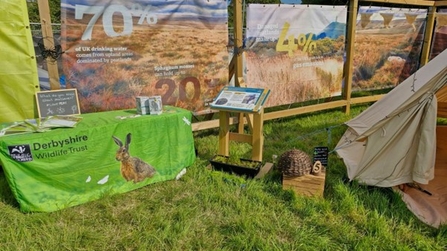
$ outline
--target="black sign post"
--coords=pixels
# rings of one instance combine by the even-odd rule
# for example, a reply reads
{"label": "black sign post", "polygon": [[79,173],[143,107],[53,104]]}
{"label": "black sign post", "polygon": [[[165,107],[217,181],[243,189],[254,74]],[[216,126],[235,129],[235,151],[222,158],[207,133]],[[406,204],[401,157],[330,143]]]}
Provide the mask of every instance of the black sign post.
{"label": "black sign post", "polygon": [[79,105],[77,91],[76,89],[63,89],[65,90],[45,91],[36,93],[36,99],[38,111],[39,118],[57,115],[71,115],[80,114],[80,110]]}
{"label": "black sign post", "polygon": [[323,166],[326,167],[327,167],[328,163],[328,147],[315,147],[314,149],[313,160],[314,164],[316,161],[320,161]]}

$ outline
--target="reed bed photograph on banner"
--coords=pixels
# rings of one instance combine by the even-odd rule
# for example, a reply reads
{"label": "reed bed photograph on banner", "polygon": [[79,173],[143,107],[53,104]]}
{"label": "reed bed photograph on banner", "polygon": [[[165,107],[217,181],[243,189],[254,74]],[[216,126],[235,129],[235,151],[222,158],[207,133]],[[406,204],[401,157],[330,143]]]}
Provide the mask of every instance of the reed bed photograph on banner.
{"label": "reed bed photograph on banner", "polygon": [[360,6],[357,18],[357,22],[354,46],[353,62],[354,66],[353,81],[352,87],[353,91],[370,90],[388,88],[392,88],[400,83],[416,71],[419,67],[419,61],[423,44],[425,21],[427,13],[426,9],[395,8],[371,6]]}
{"label": "reed bed photograph on banner", "polygon": [[221,88],[228,83],[228,13],[226,0],[197,0],[193,1],[179,0],[62,0],[61,4],[62,26],[63,70],[66,77],[67,88],[74,88],[78,90],[82,113],[122,109],[135,108],[135,97],[140,96],[161,96],[164,105],[172,105],[200,113],[209,110],[208,104]]}
{"label": "reed bed photograph on banner", "polygon": [[268,107],[288,104],[340,95],[342,86],[343,67],[345,48],[344,49],[346,28],[347,6],[296,5],[274,4],[250,4],[247,8],[246,52],[247,84],[251,87],[268,88],[272,91],[266,105]]}

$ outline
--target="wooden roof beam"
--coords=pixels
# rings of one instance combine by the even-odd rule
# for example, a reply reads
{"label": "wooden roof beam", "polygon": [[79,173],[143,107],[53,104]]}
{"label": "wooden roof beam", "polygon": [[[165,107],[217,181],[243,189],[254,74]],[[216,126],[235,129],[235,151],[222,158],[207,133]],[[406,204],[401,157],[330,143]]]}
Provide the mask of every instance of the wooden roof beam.
{"label": "wooden roof beam", "polygon": [[447,1],[435,1],[435,6],[438,7],[447,6]]}
{"label": "wooden roof beam", "polygon": [[[370,3],[372,2],[376,3],[395,4],[407,5],[424,6],[430,7],[435,5],[435,1],[409,0],[359,0],[359,2],[366,2]],[[447,1],[443,1],[441,2],[445,2]]]}

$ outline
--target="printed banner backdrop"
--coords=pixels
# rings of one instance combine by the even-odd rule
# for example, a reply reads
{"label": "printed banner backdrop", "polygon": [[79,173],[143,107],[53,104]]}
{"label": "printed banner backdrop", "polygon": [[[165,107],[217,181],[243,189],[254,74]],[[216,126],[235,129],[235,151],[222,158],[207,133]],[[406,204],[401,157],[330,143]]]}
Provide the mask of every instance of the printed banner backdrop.
{"label": "printed banner backdrop", "polygon": [[437,14],[436,12],[436,23],[435,27],[434,34],[431,51],[430,58],[431,59],[435,57],[446,49],[447,49],[447,9],[439,9]]}
{"label": "printed banner backdrop", "polygon": [[249,87],[267,88],[271,90],[270,97],[267,101],[266,106],[274,106],[299,102],[338,95],[341,93],[343,69],[343,63],[347,10],[346,6],[330,6],[259,4],[250,4],[247,9],[246,52],[246,65],[247,69],[246,82]]}
{"label": "printed banner backdrop", "polygon": [[65,51],[63,58],[63,66],[67,88],[74,88],[78,90],[82,113],[131,108],[136,106],[135,97],[140,96],[162,95],[163,105],[174,105],[199,113],[207,112],[209,103],[223,86],[228,84],[228,53],[227,49],[228,33],[227,16],[227,0],[61,0],[62,24],[62,44]]}
{"label": "printed banner backdrop", "polygon": [[[123,193],[155,183],[174,179],[182,169],[188,167],[195,162],[194,142],[191,126],[191,112],[180,108],[168,106],[161,115],[135,116],[135,111],[125,110],[97,113],[83,114],[83,119],[75,128],[65,129],[57,129],[46,132],[6,136],[0,137],[0,161],[9,185],[23,212],[39,211],[44,212],[50,212],[92,201],[108,195]],[[128,155],[139,160],[127,159]]]}
{"label": "printed banner backdrop", "polygon": [[36,61],[31,34],[26,1],[2,1],[0,5],[0,53],[1,57],[0,64],[0,122],[6,122],[21,121],[25,119],[34,118],[35,114],[35,107],[34,94],[39,90],[39,86]]}
{"label": "printed banner backdrop", "polygon": [[354,69],[352,91],[369,90],[394,87],[407,78],[419,68],[419,63],[421,51],[423,43],[425,23],[427,11],[423,9],[393,8],[387,7],[361,6],[359,9],[354,46],[355,47],[353,58]]}

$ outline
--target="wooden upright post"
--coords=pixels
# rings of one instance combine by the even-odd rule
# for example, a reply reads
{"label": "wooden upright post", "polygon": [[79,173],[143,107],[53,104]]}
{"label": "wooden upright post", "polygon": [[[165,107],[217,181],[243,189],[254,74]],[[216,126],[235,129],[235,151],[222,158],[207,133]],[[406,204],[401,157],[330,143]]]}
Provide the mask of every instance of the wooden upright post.
{"label": "wooden upright post", "polygon": [[343,98],[347,101],[344,109],[346,114],[350,114],[350,105],[352,85],[353,67],[354,39],[355,41],[355,29],[357,21],[358,0],[350,0],[349,3],[348,15],[349,14],[347,26],[348,30],[347,33],[346,54],[346,58],[344,66],[344,85],[342,91]]}
{"label": "wooden upright post", "polygon": [[435,24],[435,18],[437,9],[436,6],[434,6],[429,8],[429,12],[428,14],[425,32],[424,36],[424,40],[420,61],[420,67],[424,66],[429,60],[432,42],[432,37],[434,32]]}
{"label": "wooden upright post", "polygon": [[[234,21],[233,25],[234,29],[234,41],[233,58],[234,62],[233,67],[235,86],[241,87],[246,84],[242,82],[243,80],[243,59],[242,55],[243,37],[243,22],[242,15],[243,17],[242,8],[242,1],[233,1],[233,5]],[[244,114],[239,112],[238,117],[238,133],[243,133],[244,129]]]}
{"label": "wooden upright post", "polygon": [[234,78],[235,82],[235,86],[240,86],[239,79],[244,76],[243,75],[243,64],[242,55],[243,37],[243,33],[242,6],[242,1],[233,1],[234,7],[233,5],[234,15],[234,52],[233,57],[237,57],[236,58],[234,62],[235,72],[234,70],[235,75]]}
{"label": "wooden upright post", "polygon": [[[40,17],[42,33],[43,41],[45,48],[53,49],[55,47],[54,42],[54,36],[51,25],[51,20],[50,11],[49,7],[48,0],[38,0],[39,15]],[[58,67],[57,62],[51,62],[51,60],[47,59],[47,66],[49,77],[50,86],[51,90],[60,89],[60,83],[59,78]]]}
{"label": "wooden upright post", "polygon": [[264,141],[263,134],[263,120],[264,110],[262,107],[259,113],[257,113],[253,114],[253,121],[252,142],[252,158],[253,160],[262,161],[262,151]]}
{"label": "wooden upright post", "polygon": [[219,126],[220,124],[219,133],[219,145],[218,154],[226,156],[229,156],[229,116],[229,112],[225,111],[219,111]]}

